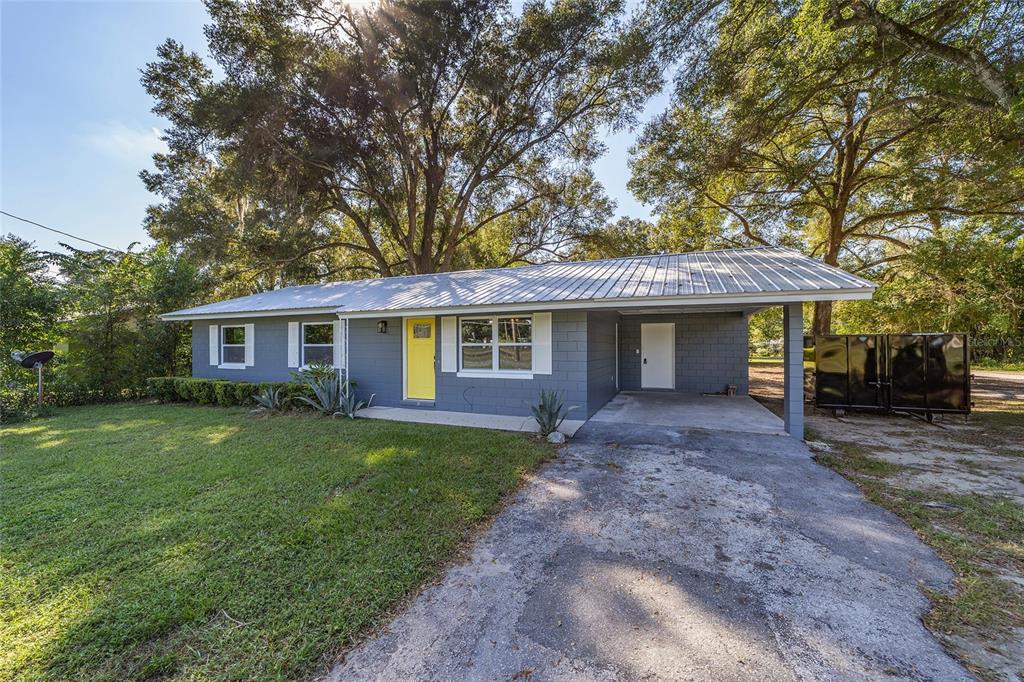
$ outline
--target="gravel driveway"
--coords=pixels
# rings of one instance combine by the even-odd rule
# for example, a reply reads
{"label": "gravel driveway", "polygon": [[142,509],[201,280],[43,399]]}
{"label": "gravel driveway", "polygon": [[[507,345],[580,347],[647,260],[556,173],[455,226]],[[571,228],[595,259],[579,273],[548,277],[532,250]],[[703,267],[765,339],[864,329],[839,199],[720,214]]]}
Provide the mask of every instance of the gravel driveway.
{"label": "gravel driveway", "polygon": [[547,680],[673,679],[678,680],[900,679],[939,680],[971,679],[919,623],[927,602],[917,585],[947,590],[953,574],[899,519],[866,502],[853,485],[812,461],[806,447],[788,437],[590,422],[521,492],[475,545],[468,563],[452,568],[438,584],[427,589],[384,632],[352,651],[330,674],[330,679]]}

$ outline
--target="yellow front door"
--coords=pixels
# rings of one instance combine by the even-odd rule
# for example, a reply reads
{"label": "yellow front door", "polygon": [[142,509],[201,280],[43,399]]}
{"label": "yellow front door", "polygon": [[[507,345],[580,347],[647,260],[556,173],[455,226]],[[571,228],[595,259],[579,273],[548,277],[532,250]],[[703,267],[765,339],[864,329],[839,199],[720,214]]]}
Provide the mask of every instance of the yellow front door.
{"label": "yellow front door", "polygon": [[434,318],[411,318],[406,320],[406,380],[407,398],[431,400],[435,399],[435,357]]}

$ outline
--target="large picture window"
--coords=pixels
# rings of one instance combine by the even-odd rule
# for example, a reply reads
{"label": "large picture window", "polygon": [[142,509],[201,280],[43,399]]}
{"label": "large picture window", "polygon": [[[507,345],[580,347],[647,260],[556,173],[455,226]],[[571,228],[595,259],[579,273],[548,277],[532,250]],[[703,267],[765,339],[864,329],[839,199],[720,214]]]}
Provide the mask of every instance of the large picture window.
{"label": "large picture window", "polygon": [[236,326],[222,326],[222,347],[221,362],[225,364],[235,364],[244,365],[245,361],[245,325],[238,325]]}
{"label": "large picture window", "polygon": [[302,362],[303,366],[316,362],[333,364],[334,325],[330,323],[303,323],[302,328]]}
{"label": "large picture window", "polygon": [[532,316],[509,316],[507,317],[463,318],[460,322],[460,345],[461,369],[465,371],[500,372],[532,372]]}

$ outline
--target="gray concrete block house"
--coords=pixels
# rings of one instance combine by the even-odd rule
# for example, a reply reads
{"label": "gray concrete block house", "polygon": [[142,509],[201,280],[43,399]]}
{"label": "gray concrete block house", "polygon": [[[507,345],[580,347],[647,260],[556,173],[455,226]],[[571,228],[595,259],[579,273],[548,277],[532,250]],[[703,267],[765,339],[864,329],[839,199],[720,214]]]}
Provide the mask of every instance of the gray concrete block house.
{"label": "gray concrete block house", "polygon": [[375,405],[502,415],[526,415],[542,388],[557,389],[588,418],[621,391],[671,391],[696,394],[723,392],[732,385],[741,396],[748,388],[748,318],[757,311],[776,304],[784,309],[786,373],[785,425],[788,432],[802,438],[802,304],[807,301],[871,298],[874,284],[785,248],[765,247],[575,262],[554,262],[523,267],[443,273],[289,287],[168,313],[162,319],[192,321],[193,376],[258,382],[288,380],[291,371],[316,360],[328,361],[357,382],[360,394],[375,393]]}

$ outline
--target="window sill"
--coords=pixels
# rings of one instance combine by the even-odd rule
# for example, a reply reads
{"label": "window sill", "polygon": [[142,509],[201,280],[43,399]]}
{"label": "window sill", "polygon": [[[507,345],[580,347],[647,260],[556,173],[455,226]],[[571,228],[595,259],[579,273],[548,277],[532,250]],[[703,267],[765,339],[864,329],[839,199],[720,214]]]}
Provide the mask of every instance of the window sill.
{"label": "window sill", "polygon": [[535,378],[533,372],[523,371],[457,371],[457,377],[462,378],[479,378],[502,379],[522,379],[527,380]]}
{"label": "window sill", "polygon": [[247,364],[243,363],[223,363],[218,365],[218,369],[245,369]]}

